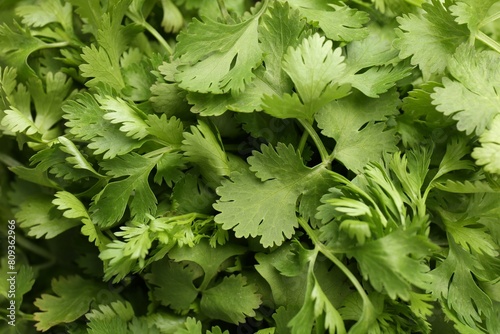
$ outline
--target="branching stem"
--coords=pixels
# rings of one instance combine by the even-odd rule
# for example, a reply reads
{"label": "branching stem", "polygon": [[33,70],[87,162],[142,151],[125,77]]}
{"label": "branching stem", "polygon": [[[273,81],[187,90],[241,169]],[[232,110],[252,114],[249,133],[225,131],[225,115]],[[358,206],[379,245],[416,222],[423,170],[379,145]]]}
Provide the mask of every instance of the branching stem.
{"label": "branching stem", "polygon": [[298,119],[300,123],[307,132],[308,134],[313,140],[319,152],[322,162],[327,165],[331,162],[331,158],[328,152],[321,139],[313,127],[312,124],[305,120],[301,119]]}

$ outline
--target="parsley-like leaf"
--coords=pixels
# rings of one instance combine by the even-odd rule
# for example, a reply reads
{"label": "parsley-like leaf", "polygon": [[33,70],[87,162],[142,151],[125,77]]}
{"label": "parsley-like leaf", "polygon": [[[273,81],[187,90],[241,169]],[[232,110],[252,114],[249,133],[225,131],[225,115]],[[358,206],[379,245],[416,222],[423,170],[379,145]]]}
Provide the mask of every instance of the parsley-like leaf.
{"label": "parsley-like leaf", "polygon": [[[279,245],[283,242],[285,237],[290,238],[298,224],[295,212],[297,200],[300,195],[321,184],[323,179],[322,174],[327,171],[321,166],[312,169],[305,166],[293,147],[279,144],[276,150],[269,146],[262,146],[262,153],[257,153],[249,159],[250,167],[256,174],[246,171],[231,173],[231,181],[223,181],[222,186],[216,189],[221,198],[213,207],[221,213],[215,217],[215,221],[222,225],[224,229],[234,229],[237,237],[260,236],[262,245],[268,247],[274,244]],[[299,184],[298,180],[303,180]]]}
{"label": "parsley-like leaf", "polygon": [[218,94],[228,92],[238,93],[244,90],[246,84],[250,82],[254,76],[252,72],[261,60],[261,53],[258,41],[258,20],[262,11],[242,22],[232,25],[220,23],[207,18],[202,22],[195,19],[186,30],[179,35],[178,43],[176,49],[176,56],[180,58],[181,64],[178,68],[176,78],[179,82],[179,86],[185,89],[205,93],[209,92]]}
{"label": "parsley-like leaf", "polygon": [[71,323],[87,312],[92,301],[95,300],[97,294],[103,287],[95,282],[83,279],[79,276],[68,276],[52,280],[52,289],[56,295],[42,294],[41,298],[37,298],[34,304],[42,311],[34,313],[35,327],[41,331],[45,331],[56,325],[63,323]]}
{"label": "parsley-like leaf", "polygon": [[469,32],[467,28],[456,23],[454,18],[439,0],[432,0],[431,3],[425,3],[421,5],[425,12],[420,16],[411,13],[398,18],[399,28],[396,32],[399,38],[395,40],[395,45],[400,51],[400,57],[405,58],[412,56],[411,63],[420,67],[425,79],[435,73],[440,74],[444,72],[447,64],[447,60],[455,51],[458,46],[466,41],[469,36]]}
{"label": "parsley-like leaf", "polygon": [[339,160],[348,168],[357,172],[361,171],[368,162],[380,160],[384,152],[392,152],[396,150],[396,139],[393,131],[387,130],[384,123],[374,123],[374,121],[384,121],[389,116],[397,113],[397,108],[399,100],[395,92],[383,94],[379,99],[369,99],[358,93],[331,103],[327,105],[316,114],[316,119],[323,134],[336,140],[336,145],[333,154]]}

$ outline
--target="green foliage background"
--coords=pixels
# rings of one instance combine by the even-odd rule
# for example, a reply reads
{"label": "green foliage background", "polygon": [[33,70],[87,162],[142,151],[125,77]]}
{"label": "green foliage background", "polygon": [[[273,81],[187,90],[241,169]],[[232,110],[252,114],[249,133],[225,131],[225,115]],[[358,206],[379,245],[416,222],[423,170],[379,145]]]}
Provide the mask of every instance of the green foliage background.
{"label": "green foliage background", "polygon": [[[0,4],[0,212],[2,243],[0,294],[1,333],[260,333],[499,333],[500,321],[500,0],[265,0],[260,3],[244,0],[3,0]],[[7,221],[16,219],[16,327],[9,325],[8,293]]]}

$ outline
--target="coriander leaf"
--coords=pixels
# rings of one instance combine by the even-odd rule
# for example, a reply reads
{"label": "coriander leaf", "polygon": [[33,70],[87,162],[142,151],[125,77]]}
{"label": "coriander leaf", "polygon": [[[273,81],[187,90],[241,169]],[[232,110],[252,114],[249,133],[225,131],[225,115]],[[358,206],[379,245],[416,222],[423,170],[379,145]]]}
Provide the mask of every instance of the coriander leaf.
{"label": "coriander leaf", "polygon": [[[379,94],[385,93],[396,84],[396,82],[406,77],[411,74],[411,68],[403,63],[400,63],[395,66],[390,65],[386,66],[372,67],[361,73],[356,73],[343,79],[343,81],[348,83],[365,94],[367,96],[375,98],[380,96]],[[353,71],[351,70],[357,67],[352,67],[347,70]],[[348,63],[352,65],[352,62]]]}
{"label": "coriander leaf", "polygon": [[259,26],[259,39],[261,48],[264,54],[265,71],[263,77],[265,81],[270,83],[279,93],[283,94],[291,89],[291,83],[290,79],[283,69],[282,64],[285,55],[290,47],[296,48],[305,32],[305,21],[301,20],[300,13],[295,9],[290,8],[288,2],[283,2],[275,1],[263,17]]}
{"label": "coriander leaf", "polygon": [[484,193],[495,192],[495,189],[491,185],[486,182],[482,181],[476,181],[472,182],[467,180],[465,181],[454,181],[449,179],[444,182],[439,182],[435,183],[436,188],[449,192],[456,193]]}
{"label": "coriander leaf", "polygon": [[100,0],[68,0],[71,4],[77,7],[76,12],[83,20],[85,24],[82,30],[87,33],[91,32],[95,35],[97,35],[97,30],[100,26],[102,22],[101,21],[104,11],[100,4]]}
{"label": "coriander leaf", "polygon": [[317,34],[306,39],[295,49],[291,49],[284,55],[283,68],[293,81],[304,104],[307,104],[319,98],[322,93],[327,89],[328,85],[341,77],[345,67],[343,63],[344,59],[339,48],[332,51],[332,42]]}
{"label": "coriander leaf", "polygon": [[164,113],[169,117],[175,115],[179,116],[189,110],[189,106],[186,102],[185,99],[187,92],[179,88],[177,84],[165,83],[156,83],[150,87],[152,97],[149,99],[154,109],[158,113]]}
{"label": "coriander leaf", "polygon": [[63,323],[71,323],[86,313],[90,306],[91,302],[95,300],[97,294],[103,287],[99,284],[95,282],[87,280],[75,275],[52,280],[52,289],[56,296],[42,293],[41,298],[37,298],[34,303],[42,312],[34,312],[35,327],[40,331],[45,331],[56,325]]}
{"label": "coriander leaf", "polygon": [[256,315],[254,309],[257,309],[261,303],[260,295],[256,295],[257,287],[253,284],[248,284],[246,278],[241,275],[231,275],[223,279],[221,283],[211,288],[204,291],[201,299],[200,306],[202,312],[209,317],[214,319],[218,319],[235,324],[244,322],[246,317],[252,317]]}
{"label": "coriander leaf", "polygon": [[123,93],[134,101],[146,101],[150,98],[152,93],[150,88],[155,82],[155,76],[151,73],[153,69],[153,64],[155,60],[144,59],[141,51],[135,48],[133,48],[124,53],[120,61],[123,71],[123,75],[126,86]]}
{"label": "coriander leaf", "polygon": [[161,24],[165,32],[170,33],[174,33],[179,31],[183,27],[184,21],[183,16],[179,9],[171,0],[161,0],[163,11],[163,18]]}
{"label": "coriander leaf", "polygon": [[181,328],[175,333],[184,334],[203,334],[203,329],[202,324],[201,322],[196,320],[195,318],[190,317],[188,318],[187,318],[184,324],[185,328]]}
{"label": "coriander leaf", "polygon": [[[129,205],[132,217],[139,221],[144,220],[148,214],[155,214],[157,200],[148,183],[148,176],[163,155],[160,155],[154,158],[149,158],[133,153],[110,160],[104,161],[101,164],[104,169],[108,171],[107,175],[122,179],[108,183],[101,192],[94,196],[90,210],[92,219],[99,227],[110,227],[123,217],[127,205]],[[129,204],[130,197],[132,197]]]}
{"label": "coriander leaf", "polygon": [[173,152],[168,154],[164,154],[157,163],[156,169],[157,171],[154,177],[154,182],[161,185],[161,184],[164,181],[170,188],[174,182],[177,183],[184,175],[183,171],[186,167],[184,157],[181,153],[177,152]]}
{"label": "coriander leaf", "polygon": [[220,23],[207,18],[202,22],[195,19],[186,30],[180,33],[174,56],[180,58],[181,64],[175,77],[180,87],[192,91],[219,94],[229,92],[238,93],[244,90],[246,84],[254,78],[252,71],[260,63],[262,53],[259,46],[257,29],[258,25],[258,20],[263,11],[262,9],[257,13],[245,21],[232,25]]}
{"label": "coriander leaf", "polygon": [[476,51],[465,44],[457,48],[456,52],[450,60],[448,66],[449,72],[459,81],[453,81],[447,78],[443,78],[443,88],[439,87],[434,88],[435,93],[431,95],[437,110],[447,115],[452,115],[453,119],[457,120],[457,128],[467,134],[473,133],[480,135],[489,127],[494,117],[500,114],[499,94],[500,88],[500,70],[497,65],[500,60],[500,55],[492,51]]}
{"label": "coriander leaf", "polygon": [[396,32],[399,38],[395,40],[395,45],[400,51],[400,58],[407,58],[411,56],[411,64],[419,66],[423,74],[424,78],[428,78],[433,74],[440,74],[444,72],[449,58],[460,44],[466,42],[469,36],[469,32],[467,28],[456,23],[452,15],[439,0],[431,0],[431,3],[423,3],[422,7],[425,12],[419,16],[411,13],[398,18],[397,20],[400,25]]}
{"label": "coriander leaf", "polygon": [[426,238],[416,235],[411,235],[407,232],[399,230],[384,237],[355,247],[347,252],[348,255],[355,257],[359,264],[361,272],[364,278],[368,280],[377,291],[382,292],[385,290],[392,299],[401,298],[405,301],[409,299],[412,284],[423,289],[428,288],[429,278],[426,273],[430,270],[427,265],[423,263],[423,258],[428,255],[435,246]]}
{"label": "coriander leaf", "polygon": [[[307,280],[307,267],[302,263],[298,263],[294,261],[293,244],[287,242],[280,246],[273,252],[268,254],[258,253],[255,257],[258,262],[255,268],[260,275],[267,281],[270,286],[274,303],[278,306],[286,306],[287,310],[295,313],[299,311],[303,304],[306,292]],[[294,275],[284,275],[283,272],[294,273]],[[281,271],[276,268],[280,267]]]}
{"label": "coriander leaf", "polygon": [[439,165],[438,171],[433,178],[432,182],[439,179],[440,177],[453,171],[466,170],[474,170],[475,168],[473,162],[469,160],[463,158],[470,152],[470,148],[465,138],[461,137],[453,138],[450,139],[446,148],[446,151]]}
{"label": "coriander leaf", "polygon": [[47,131],[60,121],[63,113],[61,107],[63,103],[70,93],[72,89],[73,83],[64,73],[60,72],[54,73],[50,72],[45,75],[45,86],[39,78],[31,78],[28,85],[29,91],[33,99],[36,112],[35,125],[45,133]]}
{"label": "coriander leaf", "polygon": [[477,217],[470,217],[466,214],[457,214],[445,211],[446,210],[439,210],[440,215],[446,228],[446,232],[451,236],[456,244],[461,246],[465,250],[475,254],[475,253],[484,254],[494,257],[498,255],[497,247],[491,235],[485,226],[479,223]]}
{"label": "coriander leaf", "polygon": [[82,49],[83,53],[81,56],[86,63],[79,66],[83,77],[92,78],[86,82],[87,86],[92,87],[101,82],[109,85],[118,91],[120,91],[125,88],[125,84],[118,62],[113,62],[104,48],[100,47],[98,48],[92,44],[91,47],[86,47]]}
{"label": "coriander leaf", "polygon": [[314,35],[306,39],[295,49],[290,48],[284,57],[283,68],[292,80],[298,93],[290,95],[286,94],[282,96],[275,95],[271,96],[265,96],[263,100],[264,107],[264,111],[273,116],[281,118],[288,118],[293,117],[311,120],[315,112],[320,108],[334,99],[347,95],[349,87],[336,85],[336,83],[342,76],[345,69],[344,58],[341,54],[341,49],[338,48],[332,51],[333,44],[330,40],[326,40],[318,34]]}
{"label": "coriander leaf", "polygon": [[440,263],[434,270],[430,272],[431,283],[430,288],[434,297],[441,299],[443,298],[448,307],[455,311],[459,320],[472,328],[476,328],[476,322],[481,322],[481,313],[487,317],[491,314],[492,306],[492,301],[478,285],[475,280],[475,276],[481,275],[482,267],[475,256],[467,252],[457,245],[451,239],[449,252],[445,260]]}
{"label": "coriander leaf", "polygon": [[166,118],[168,117],[164,114],[159,117],[156,115],[149,115],[145,122],[148,124],[147,132],[163,142],[168,145],[175,147],[180,147],[183,139],[183,125],[180,119],[174,117]]}
{"label": "coriander leaf", "polygon": [[343,4],[342,5],[328,4],[329,8],[334,10],[314,9],[303,7],[298,7],[300,13],[306,17],[309,22],[316,22],[328,38],[335,41],[341,41],[350,42],[356,40],[360,40],[367,36],[368,30],[362,25],[369,21],[369,17],[367,13],[349,7]]}
{"label": "coriander leaf", "polygon": [[147,125],[143,118],[145,117],[144,113],[138,109],[133,107],[121,98],[115,98],[108,96],[102,98],[98,98],[98,102],[101,104],[101,108],[107,111],[103,116],[104,119],[108,120],[113,124],[122,124],[119,131],[125,132],[127,136],[138,140],[142,139],[148,135]]}
{"label": "coriander leaf", "polygon": [[492,122],[490,129],[485,131],[480,137],[479,140],[481,144],[481,147],[477,147],[473,150],[472,155],[478,165],[483,166],[485,171],[492,173],[500,174],[500,117],[498,114]]}
{"label": "coriander leaf", "polygon": [[[39,164],[34,168],[29,168],[22,166],[11,167],[11,171],[16,174],[19,178],[50,188],[60,189],[59,184],[49,177],[47,172],[48,170],[52,173],[54,168],[63,163],[64,163],[65,156],[63,152],[54,145],[53,147],[42,150],[31,157],[31,164]],[[81,175],[75,176],[77,180]],[[70,180],[73,177],[69,177]]]}
{"label": "coriander leaf", "polygon": [[336,159],[340,160],[346,167],[356,172],[360,172],[368,162],[380,160],[384,152],[396,152],[396,139],[392,130],[385,130],[386,126],[383,122],[374,123],[374,121],[385,121],[387,117],[398,113],[397,108],[399,101],[397,93],[391,92],[383,95],[378,99],[370,99],[358,93],[354,93],[348,97],[331,102],[320,110],[316,115],[316,120],[324,135],[335,139],[337,143],[333,153]]}
{"label": "coriander leaf", "polygon": [[346,70],[341,82],[349,83],[369,97],[376,97],[385,92],[399,81],[409,75],[411,68],[404,63],[398,63],[398,51],[392,46],[395,35],[393,32],[373,24],[370,27],[370,32],[367,37],[359,41],[355,41],[346,45],[346,60],[345,58]]}
{"label": "coriander leaf", "polygon": [[228,110],[247,113],[262,109],[262,96],[266,94],[272,94],[276,91],[271,86],[260,77],[262,71],[257,70],[256,76],[252,82],[246,85],[245,90],[237,95],[234,95],[230,93],[220,94],[205,94],[193,92],[188,92],[187,99],[190,104],[194,104],[190,111],[194,113],[198,113],[202,116],[220,116]]}
{"label": "coriander leaf", "polygon": [[195,212],[207,214],[211,214],[213,211],[212,205],[216,199],[215,193],[208,188],[197,175],[187,173],[176,183],[173,191],[172,198],[176,204],[176,210],[181,213],[188,213]]}
{"label": "coriander leaf", "polygon": [[494,4],[498,2],[497,0],[460,0],[453,5],[449,8],[451,13],[457,18],[454,20],[460,24],[466,24],[471,32],[475,35],[484,24],[485,19],[489,16],[487,16],[489,10]]}
{"label": "coriander leaf", "polygon": [[18,204],[19,210],[16,215],[21,227],[28,230],[28,235],[38,238],[45,237],[43,238],[50,239],[80,224],[77,221],[63,217],[61,215],[55,208],[52,202],[53,197],[39,193],[26,198],[26,201]]}
{"label": "coriander leaf", "polygon": [[210,281],[214,278],[223,262],[233,256],[243,254],[245,249],[235,244],[221,245],[223,246],[212,247],[207,240],[202,240],[193,247],[187,247],[185,246],[172,249],[169,253],[169,257],[178,262],[183,261],[190,261],[198,264],[202,268],[205,275],[201,284],[200,289],[202,290],[207,287]]}
{"label": "coriander leaf", "polygon": [[99,305],[98,309],[95,309],[85,315],[88,321],[88,334],[110,334],[118,332],[121,333],[130,333],[127,329],[127,323],[134,318],[134,310],[129,302],[116,301],[108,305]]}
{"label": "coriander leaf", "polygon": [[83,235],[88,236],[90,242],[94,242],[96,246],[100,249],[110,241],[102,232],[98,227],[94,225],[86,209],[81,201],[72,194],[65,191],[60,191],[55,194],[55,199],[51,201],[53,205],[57,206],[57,209],[63,212],[63,216],[70,219],[79,219],[83,224],[81,231]]}
{"label": "coriander leaf", "polygon": [[22,132],[29,136],[38,135],[34,137],[39,139],[43,131],[38,128],[32,118],[31,114],[26,114],[14,107],[10,107],[12,109],[3,111],[5,114],[2,120],[2,125],[6,127],[10,131],[14,133]]}
{"label": "coriander leaf", "polygon": [[398,14],[405,13],[411,10],[411,5],[419,6],[426,0],[414,0],[410,2],[405,1],[385,0],[371,0],[374,4],[376,9],[382,13],[388,16],[397,16]]}
{"label": "coriander leaf", "polygon": [[422,202],[422,188],[424,184],[426,176],[428,172],[431,159],[432,152],[424,147],[419,150],[414,150],[408,151],[402,156],[398,153],[394,154],[389,164],[391,170],[396,176],[400,183],[405,195],[407,196],[411,205],[420,205],[416,203]]}
{"label": "coriander leaf", "polygon": [[102,110],[94,97],[88,93],[76,95],[75,100],[70,100],[62,107],[65,113],[62,117],[67,120],[66,125],[69,129],[70,133],[83,140],[91,141],[87,146],[93,150],[95,155],[104,153],[104,159],[108,159],[113,158],[117,155],[123,155],[142,145],[142,142],[132,139],[119,130],[119,125],[112,124],[104,118],[105,112]]}
{"label": "coriander leaf", "polygon": [[221,146],[220,139],[208,125],[208,124],[200,120],[198,126],[191,126],[191,133],[184,133],[184,138],[182,148],[187,161],[194,163],[198,167],[200,172],[208,182],[210,186],[219,184],[222,177],[229,175],[230,171],[228,158],[225,152]]}
{"label": "coriander leaf", "polygon": [[65,30],[69,31],[73,31],[72,8],[70,3],[61,4],[61,0],[54,0],[42,1],[38,0],[33,4],[24,4],[16,7],[15,11],[17,15],[22,17],[22,23],[29,26],[36,27],[42,27],[52,23],[60,23]]}
{"label": "coriander leaf", "polygon": [[[260,236],[262,245],[268,247],[274,244],[279,245],[287,238],[291,237],[297,224],[297,219],[295,214],[297,201],[300,195],[317,186],[323,182],[323,174],[327,172],[321,165],[311,169],[303,165],[300,156],[298,156],[293,147],[279,143],[276,150],[269,146],[262,146],[262,154],[258,153],[255,157],[249,159],[250,169],[258,174],[257,176],[245,170],[241,172],[235,172],[231,174],[231,181],[223,181],[221,187],[217,188],[217,192],[221,197],[214,205],[215,209],[221,212],[215,218],[216,223],[222,224],[223,229],[234,229],[237,237]],[[276,168],[281,163],[281,171]]]}
{"label": "coriander leaf", "polygon": [[35,73],[28,63],[28,57],[36,51],[52,46],[33,36],[29,29],[23,30],[23,28],[16,24],[14,29],[4,24],[0,26],[0,63],[3,66],[8,66],[16,68],[18,74],[21,79],[25,80],[30,77],[35,75]]}
{"label": "coriander leaf", "polygon": [[151,272],[145,276],[146,280],[156,286],[153,290],[153,296],[160,301],[162,305],[169,306],[176,310],[188,310],[190,306],[196,299],[198,292],[193,282],[197,278],[202,274],[197,272],[190,267],[184,264],[164,260],[153,263]]}
{"label": "coriander leaf", "polygon": [[[14,298],[16,303],[16,309],[18,312],[22,304],[24,295],[32,289],[35,279],[39,275],[36,275],[32,267],[25,264],[18,264],[14,265],[17,272],[15,283],[15,294]],[[0,275],[1,282],[0,285],[0,293],[4,300],[12,299],[10,289],[10,278],[12,270],[8,262],[8,258],[9,257],[5,256],[0,259],[0,267],[2,271]]]}
{"label": "coriander leaf", "polygon": [[87,160],[73,142],[65,137],[60,136],[62,137],[58,137],[58,140],[61,144],[60,148],[62,152],[66,153],[71,156],[65,158],[67,162],[72,165],[72,168],[85,170],[91,173],[98,178],[103,178],[103,176],[99,174]]}

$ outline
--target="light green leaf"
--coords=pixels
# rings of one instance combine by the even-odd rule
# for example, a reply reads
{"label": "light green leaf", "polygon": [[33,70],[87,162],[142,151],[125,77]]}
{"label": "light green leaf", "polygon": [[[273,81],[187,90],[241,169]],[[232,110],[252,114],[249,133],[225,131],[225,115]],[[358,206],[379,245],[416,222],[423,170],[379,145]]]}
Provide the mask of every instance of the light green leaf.
{"label": "light green leaf", "polygon": [[42,131],[37,127],[32,118],[31,115],[27,115],[14,107],[9,110],[4,111],[5,115],[2,120],[2,125],[12,132],[17,133],[22,132],[29,136],[38,135],[39,138],[42,133]]}
{"label": "light green leaf", "polygon": [[103,287],[98,283],[84,279],[79,276],[68,276],[52,280],[52,289],[55,295],[43,294],[34,301],[35,306],[39,308],[41,312],[34,312],[35,327],[40,331],[45,331],[56,325],[63,323],[71,323],[83,315],[89,310],[91,302],[95,299],[97,294]]}
{"label": "light green leaf", "polygon": [[481,266],[476,257],[456,245],[451,239],[449,252],[445,260],[438,265],[430,274],[431,281],[430,290],[435,298],[443,299],[447,306],[454,310],[459,321],[473,328],[477,327],[475,322],[481,322],[481,313],[488,317],[492,309],[492,301],[477,284],[475,280],[475,275],[481,272]]}
{"label": "light green leaf", "polygon": [[412,65],[418,65],[423,74],[424,78],[428,78],[433,74],[439,74],[443,73],[447,65],[448,60],[458,46],[468,40],[469,34],[467,27],[457,24],[451,14],[439,0],[431,0],[431,3],[423,3],[422,6],[424,13],[418,16],[411,13],[398,18],[399,27],[397,31],[398,39],[395,40],[395,45],[400,51],[400,57],[405,58],[412,57],[411,60]]}
{"label": "light green leaf", "polygon": [[454,20],[460,24],[466,24],[470,31],[475,35],[483,25],[488,17],[488,12],[493,5],[499,1],[497,0],[459,0],[449,8],[451,13],[457,18]]}
{"label": "light green leaf", "polygon": [[45,48],[49,45],[32,35],[29,29],[24,30],[16,24],[14,29],[5,24],[0,25],[0,60],[3,64],[3,66],[9,66],[16,69],[21,79],[25,80],[30,77],[36,74],[27,62],[29,56],[36,51]]}
{"label": "light green leaf", "polygon": [[492,123],[490,129],[486,131],[480,136],[479,140],[481,144],[481,147],[477,147],[473,150],[472,155],[478,165],[483,166],[485,171],[492,173],[500,174],[500,114],[495,117]]}
{"label": "light green leaf", "polygon": [[345,5],[340,5],[328,4],[330,10],[319,10],[302,7],[298,7],[300,13],[306,17],[309,22],[318,22],[318,25],[328,38],[337,41],[342,41],[349,42],[362,39],[368,35],[368,30],[363,25],[369,21],[369,17],[367,13],[349,7]]}
{"label": "light green leaf", "polygon": [[383,153],[396,151],[396,139],[392,130],[387,130],[384,122],[373,123],[377,121],[384,121],[390,116],[398,113],[397,108],[399,100],[396,92],[390,92],[377,99],[369,99],[358,93],[354,93],[348,97],[329,103],[316,114],[316,120],[324,135],[335,139],[337,143],[333,153],[336,159],[340,160],[346,167],[356,172],[360,173],[369,161],[381,161]]}
{"label": "light green leaf", "polygon": [[500,88],[500,70],[497,65],[500,61],[500,55],[492,51],[477,51],[463,43],[449,61],[449,71],[457,81],[453,81],[447,78],[443,78],[443,88],[439,87],[434,88],[435,93],[431,95],[437,110],[447,115],[451,115],[457,122],[457,128],[467,134],[474,133],[479,136],[490,127],[494,117],[500,114],[499,94]]}
{"label": "light green leaf", "polygon": [[57,206],[57,209],[63,212],[63,216],[70,219],[79,219],[83,224],[81,231],[83,235],[88,236],[90,242],[94,242],[96,246],[100,248],[100,249],[110,241],[102,232],[98,227],[94,225],[86,209],[79,199],[69,192],[63,191],[56,192],[55,199],[51,201],[53,205]]}
{"label": "light green leaf", "polygon": [[[217,192],[221,197],[213,207],[221,213],[214,218],[225,229],[233,229],[237,237],[260,236],[262,245],[268,247],[274,244],[279,245],[286,239],[291,238],[297,225],[296,206],[299,196],[323,183],[323,175],[327,171],[321,166],[311,169],[304,165],[292,146],[286,146],[280,142],[276,150],[269,146],[262,146],[262,155],[258,152],[254,158],[249,159],[250,167],[262,180],[247,171],[231,173],[231,181],[223,181],[222,186],[217,188]],[[281,162],[281,170],[278,171],[277,167]],[[298,180],[302,180],[299,184]]]}
{"label": "light green leaf", "polygon": [[149,134],[154,136],[165,143],[174,147],[180,147],[183,139],[183,125],[180,119],[174,117],[166,118],[168,117],[164,114],[159,117],[156,115],[148,115],[146,122],[148,126],[147,131]]}
{"label": "light green leaf", "polygon": [[459,245],[465,250],[475,254],[477,253],[484,254],[494,257],[498,255],[497,247],[498,248],[489,230],[483,225],[479,223],[477,217],[470,217],[466,214],[456,214],[442,210],[439,211],[448,234],[453,238],[455,243]]}
{"label": "light green leaf", "polygon": [[256,294],[257,290],[257,286],[248,283],[245,277],[241,275],[231,275],[223,279],[221,283],[205,291],[202,296],[200,304],[201,311],[210,318],[214,319],[218,319],[235,324],[244,322],[246,317],[252,317],[256,315],[254,310],[258,308],[261,303],[260,296]]}
{"label": "light green leaf", "polygon": [[264,111],[273,116],[281,118],[299,118],[311,120],[315,113],[323,106],[334,99],[343,97],[349,93],[349,86],[340,86],[335,83],[342,77],[342,75],[345,69],[344,58],[341,54],[341,49],[338,48],[332,51],[333,44],[330,40],[326,40],[318,34],[314,35],[306,39],[295,49],[290,48],[284,57],[283,68],[292,80],[298,93],[288,94],[280,95],[265,96],[263,100]]}
{"label": "light green leaf", "polygon": [[139,110],[133,107],[121,98],[115,98],[108,96],[102,98],[98,98],[98,102],[101,104],[101,108],[107,112],[103,116],[104,119],[108,120],[113,124],[122,124],[119,129],[129,137],[139,140],[142,139],[148,135],[147,126],[146,122],[144,120],[145,115]]}
{"label": "light green leaf", "polygon": [[119,332],[120,333],[130,333],[127,328],[127,323],[134,318],[134,310],[129,302],[116,301],[108,305],[99,305],[99,307],[86,314],[85,317],[89,320],[88,325],[88,334],[111,334]]}
{"label": "light green leaf", "polygon": [[184,133],[184,139],[182,147],[186,160],[193,163],[199,168],[200,172],[209,183],[209,186],[211,186],[219,184],[222,177],[229,175],[230,171],[228,159],[221,145],[220,139],[208,125],[208,124],[200,120],[198,126],[191,126],[191,133]]}
{"label": "light green leaf", "polygon": [[369,280],[370,284],[379,292],[386,292],[391,299],[401,298],[409,301],[412,285],[424,289],[428,287],[428,283],[429,278],[427,274],[429,270],[428,266],[423,262],[423,258],[430,254],[431,250],[436,247],[425,238],[417,235],[411,235],[407,232],[401,231],[396,231],[382,238],[354,247],[346,253],[349,255],[355,257],[359,264],[361,273],[365,279]]}
{"label": "light green leaf", "polygon": [[120,92],[125,87],[125,83],[118,63],[110,60],[110,56],[103,47],[98,48],[92,44],[91,47],[85,47],[82,49],[83,53],[81,56],[86,63],[79,66],[83,77],[93,78],[85,83],[87,86],[92,87],[101,82],[109,85]]}
{"label": "light green leaf", "polygon": [[43,237],[47,239],[50,239],[74,227],[79,225],[78,221],[62,217],[60,213],[55,210],[55,207],[52,203],[53,197],[39,193],[29,197],[27,197],[25,201],[19,204],[19,210],[16,215],[21,227],[28,230],[28,235],[38,238]]}
{"label": "light green leaf", "polygon": [[73,142],[65,137],[61,136],[57,138],[61,145],[60,149],[71,156],[66,158],[66,161],[71,164],[74,168],[86,170],[90,172],[99,178],[102,178],[103,176],[99,174],[87,160]]}
{"label": "light green leaf", "polygon": [[160,301],[162,305],[169,306],[176,310],[188,310],[190,306],[195,300],[198,295],[198,291],[193,282],[201,274],[190,267],[183,264],[164,260],[153,263],[151,273],[146,275],[146,280],[156,286],[153,290],[154,298]]}
{"label": "light green leaf", "polygon": [[88,147],[93,150],[96,155],[104,153],[104,159],[108,159],[125,154],[142,145],[142,142],[132,139],[119,130],[119,125],[112,124],[104,118],[105,112],[102,110],[94,97],[88,93],[76,95],[74,100],[68,101],[63,107],[65,114],[62,116],[67,120],[66,125],[69,129],[70,133],[83,140],[89,141]]}
{"label": "light green leaf", "polygon": [[245,85],[254,78],[252,71],[261,60],[262,53],[259,46],[257,29],[258,20],[263,11],[260,11],[253,16],[242,22],[232,25],[220,23],[207,18],[202,22],[195,19],[178,37],[175,55],[180,58],[181,64],[175,77],[179,82],[179,87],[192,91],[220,94],[228,92],[239,93],[245,89]]}
{"label": "light green leaf", "polygon": [[43,1],[37,0],[34,5],[28,4],[24,4],[16,7],[15,11],[17,15],[22,17],[22,23],[34,27],[42,27],[51,23],[60,23],[65,30],[71,31],[73,30],[72,11],[72,7],[70,3],[61,4],[61,0],[53,0]]}
{"label": "light green leaf", "polygon": [[282,94],[291,90],[291,83],[290,79],[283,69],[282,64],[285,55],[290,47],[295,48],[297,47],[305,33],[305,21],[301,20],[300,12],[295,9],[290,8],[289,2],[283,2],[275,1],[261,20],[259,27],[259,37],[261,49],[264,53],[265,72],[262,79],[269,83]]}
{"label": "light green leaf", "polygon": [[90,210],[92,219],[99,227],[109,227],[121,219],[125,212],[127,205],[129,205],[131,216],[138,221],[143,221],[148,214],[155,214],[157,200],[149,185],[148,176],[162,155],[153,158],[149,158],[133,153],[110,160],[101,162],[102,167],[108,171],[108,175],[122,179],[108,183],[94,198]]}
{"label": "light green leaf", "polygon": [[204,239],[193,247],[189,247],[185,246],[172,249],[169,253],[169,257],[178,262],[183,261],[190,261],[199,265],[203,270],[204,274],[204,278],[201,284],[200,289],[206,288],[211,280],[214,278],[223,262],[236,255],[244,254],[244,249],[236,244],[230,244],[214,247],[210,246],[208,240]]}

